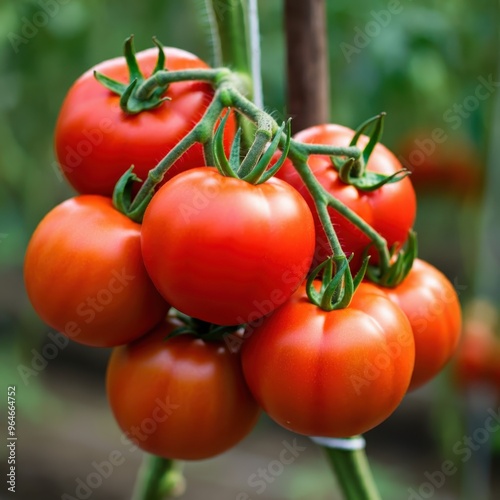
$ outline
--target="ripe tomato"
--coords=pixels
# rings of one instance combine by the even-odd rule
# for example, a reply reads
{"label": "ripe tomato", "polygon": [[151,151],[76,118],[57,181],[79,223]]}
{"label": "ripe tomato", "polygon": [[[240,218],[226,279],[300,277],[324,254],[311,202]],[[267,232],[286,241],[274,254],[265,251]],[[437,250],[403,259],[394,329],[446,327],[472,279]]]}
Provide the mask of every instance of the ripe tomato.
{"label": "ripe tomato", "polygon": [[498,318],[496,308],[487,302],[475,301],[470,306],[464,322],[463,335],[456,358],[455,373],[459,387],[463,389],[480,384],[488,384],[500,391],[500,340],[495,331]]}
{"label": "ripe tomato", "polygon": [[401,309],[392,302],[383,291],[371,284],[361,283],[348,308],[326,312],[308,302],[304,285],[285,303],[251,332],[242,347],[242,359],[245,378],[256,400],[273,419],[285,428],[301,434],[328,437],[346,437],[362,433],[376,426],[388,417],[400,403],[407,390],[413,369],[415,353],[413,336],[407,319]]}
{"label": "ripe tomato", "polygon": [[169,307],[157,291],[148,276],[142,260],[140,244],[140,226],[113,208],[111,200],[97,195],[83,195],[68,200],[56,207],[45,216],[36,229],[27,248],[24,267],[25,284],[29,298],[35,310],[46,323],[77,342],[93,346],[106,347],[124,344],[143,335],[163,319]]}
{"label": "ripe tomato", "polygon": [[450,359],[456,350],[461,330],[461,310],[458,296],[453,286],[443,274],[434,267],[420,259],[416,259],[410,272],[403,282],[396,287],[384,289],[393,302],[400,306],[409,319],[414,334],[416,354],[414,370],[410,386],[410,390],[416,389],[436,376]]}
{"label": "ripe tomato", "polygon": [[475,196],[480,195],[484,181],[484,171],[480,163],[480,153],[468,137],[455,135],[450,137],[434,136],[432,131],[421,130],[413,132],[404,139],[399,148],[401,160],[406,168],[412,171],[411,181],[418,193],[435,192],[441,195],[446,192],[458,197]]}
{"label": "ripe tomato", "polygon": [[233,447],[252,430],[258,417],[259,408],[249,391],[243,378],[239,354],[231,353],[222,342],[208,342],[191,335],[182,335],[166,340],[165,338],[178,324],[175,319],[169,319],[145,337],[129,345],[117,348],[112,353],[107,372],[107,390],[109,402],[117,422],[126,435],[145,451],[168,458],[187,460],[199,460],[215,456]]}
{"label": "ripe tomato", "polygon": [[[390,248],[393,244],[403,245],[414,222],[416,213],[416,199],[410,180],[406,178],[396,183],[388,184],[372,192],[364,192],[351,185],[342,182],[337,171],[333,166],[330,157],[323,155],[311,155],[307,164],[323,187],[360,216],[386,239]],[[330,207],[331,218],[343,249],[347,256],[354,254],[351,266],[353,270],[359,269],[365,248],[370,244],[370,240],[357,228]],[[302,194],[314,214],[316,229],[316,245],[315,264],[320,263],[331,254],[330,246],[314,206],[314,202],[290,160],[287,160],[278,173],[278,177],[288,182]],[[338,125],[328,124],[315,126],[304,130],[295,135],[294,139],[307,143],[348,146],[354,134],[354,130]],[[377,144],[367,164],[368,170],[389,175],[395,173],[403,168],[395,156],[381,144]],[[357,143],[360,148],[364,147],[369,139],[363,135]],[[376,251],[371,251],[371,262],[377,261]]]}
{"label": "ripe tomato", "polygon": [[203,167],[190,170],[173,178],[160,189],[152,200],[145,213],[142,230],[142,246],[145,265],[158,290],[175,308],[190,316],[221,325],[233,325],[251,322],[271,312],[288,298],[304,279],[311,262],[314,250],[314,227],[313,218],[307,205],[298,193],[286,183],[277,179],[271,179],[263,184],[253,185],[239,179],[221,176],[216,169]]}
{"label": "ripe tomato", "polygon": [[[72,186],[79,192],[110,196],[118,179],[132,164],[138,177],[145,180],[149,171],[188,133],[202,116],[214,95],[210,83],[196,81],[172,83],[164,95],[172,98],[156,108],[133,115],[126,115],[119,106],[120,97],[107,89],[94,78],[93,72],[97,71],[120,82],[128,83],[128,69],[125,58],[121,57],[103,62],[83,74],[70,89],[63,103],[56,126],[55,139],[56,155],[62,172]],[[194,55],[178,48],[164,48],[168,70],[177,70],[197,68],[208,68],[206,64]],[[203,165],[204,159],[201,145],[195,144],[170,168],[165,180],[193,165]],[[158,53],[157,49],[149,49],[137,54],[137,61],[146,78],[151,74],[155,66]],[[234,134],[234,119],[230,117],[225,134],[227,149]]]}

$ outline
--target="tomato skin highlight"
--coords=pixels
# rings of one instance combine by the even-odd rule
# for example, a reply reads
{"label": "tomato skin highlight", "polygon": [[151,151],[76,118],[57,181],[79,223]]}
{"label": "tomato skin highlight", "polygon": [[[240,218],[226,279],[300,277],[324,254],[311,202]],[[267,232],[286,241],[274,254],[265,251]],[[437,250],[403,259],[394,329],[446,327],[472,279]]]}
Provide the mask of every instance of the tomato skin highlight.
{"label": "tomato skin highlight", "polygon": [[24,267],[25,286],[32,305],[41,318],[49,325],[79,343],[99,347],[108,347],[127,343],[146,333],[164,318],[170,306],[164,301],[149,278],[143,263],[140,245],[140,226],[113,208],[111,200],[97,195],[82,195],[65,201],[50,211],[39,224],[30,241],[26,253]]}
{"label": "tomato skin highlight", "polygon": [[178,175],[163,186],[153,198],[145,213],[142,232],[142,247],[146,268],[159,291],[172,306],[189,316],[220,325],[233,325],[251,322],[271,312],[288,298],[298,287],[305,277],[311,262],[314,250],[314,221],[309,209],[300,195],[286,183],[277,179],[255,186],[241,180],[220,175],[215,168],[202,167],[190,170]]}
{"label": "tomato skin highlight", "polygon": [[[159,326],[148,335],[129,345],[115,348],[109,362],[107,374],[107,389],[109,404],[120,427],[141,449],[162,457],[185,460],[200,460],[215,456],[233,447],[252,430],[258,418],[260,410],[247,387],[243,377],[239,354],[231,353],[222,342],[206,342],[191,335],[182,335],[166,340],[166,336],[179,324],[169,317],[166,322]],[[138,428],[141,433],[133,431]]]}
{"label": "tomato skin highlight", "polygon": [[384,289],[393,302],[400,306],[409,319],[414,334],[416,351],[415,366],[409,390],[414,390],[434,378],[444,367],[456,351],[461,331],[461,309],[458,296],[453,286],[443,274],[430,264],[420,259],[416,259],[409,274],[403,282],[396,287]]}
{"label": "tomato skin highlight", "polygon": [[[164,95],[172,99],[155,108],[133,115],[126,115],[121,109],[119,103],[120,97],[104,87],[93,76],[94,70],[125,84],[129,81],[128,69],[123,56],[99,64],[82,75],[71,87],[63,103],[56,126],[55,137],[55,152],[63,175],[77,192],[111,196],[116,183],[123,173],[133,165],[135,174],[144,182],[149,171],[189,132],[202,116],[215,93],[209,83],[197,81],[177,82],[171,84]],[[202,69],[208,68],[207,64],[191,53],[167,46],[164,50],[166,57],[166,65],[169,70]],[[193,165],[202,165],[204,161],[201,144],[195,144],[169,169],[163,182]],[[153,72],[159,52],[154,48],[137,53],[138,64],[146,78]],[[235,131],[235,120],[231,114],[225,130],[225,145],[228,150]]]}
{"label": "tomato skin highlight", "polygon": [[301,434],[328,437],[347,437],[365,432],[382,422],[397,408],[407,390],[413,369],[415,352],[413,336],[406,316],[378,287],[363,282],[356,292],[350,306],[345,309],[325,312],[309,302],[303,285],[289,300],[249,334],[242,348],[243,368],[246,380],[255,398],[270,417],[285,428]]}
{"label": "tomato skin highlight", "polygon": [[[396,183],[387,184],[372,192],[364,192],[351,185],[342,182],[329,157],[324,155],[313,155],[309,157],[308,165],[322,186],[361,217],[387,240],[389,248],[393,245],[402,246],[407,239],[414,222],[416,214],[416,198],[410,179],[406,178]],[[360,230],[331,208],[328,209],[341,245],[347,256],[354,254],[350,268],[356,272],[361,266],[363,253],[370,241]],[[310,207],[315,219],[317,247],[314,261],[317,265],[331,255],[331,249],[314,206],[314,201],[289,159],[278,172],[276,176],[289,183],[300,192]],[[348,146],[354,134],[354,130],[335,124],[326,124],[311,127],[295,134],[294,139],[305,143],[344,146]],[[390,175],[403,168],[399,161],[386,147],[379,143],[375,148],[367,164],[367,170]],[[369,139],[365,136],[361,136],[358,145],[362,150]],[[377,261],[378,257],[376,250],[370,250],[372,264]]]}

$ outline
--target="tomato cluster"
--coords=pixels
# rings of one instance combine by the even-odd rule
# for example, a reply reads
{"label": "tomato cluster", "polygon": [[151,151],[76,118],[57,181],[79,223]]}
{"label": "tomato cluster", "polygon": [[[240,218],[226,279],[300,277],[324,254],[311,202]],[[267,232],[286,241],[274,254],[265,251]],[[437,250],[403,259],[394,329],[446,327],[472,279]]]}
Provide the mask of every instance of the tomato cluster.
{"label": "tomato cluster", "polygon": [[[344,437],[365,432],[389,417],[408,391],[432,379],[453,355],[460,329],[460,311],[457,294],[443,275],[430,265],[417,259],[403,280],[387,286],[363,281],[343,307],[319,308],[310,297],[330,289],[325,272],[322,282],[310,275],[311,266],[335,257],[317,211],[317,201],[297,172],[291,153],[277,176],[251,183],[248,176],[224,175],[220,165],[210,166],[199,143],[192,147],[175,162],[155,190],[140,223],[131,220],[110,197],[119,178],[133,165],[141,179],[193,128],[215,95],[212,86],[205,82],[174,82],[161,90],[156,107],[127,115],[121,98],[95,81],[90,70],[75,83],[63,104],[56,131],[56,150],[65,177],[80,194],[54,208],[40,223],[28,246],[25,262],[25,280],[29,299],[43,320],[80,344],[114,348],[108,367],[107,388],[111,408],[121,429],[144,450],[165,457],[193,460],[211,457],[232,447],[252,430],[261,408],[284,427],[305,435]],[[415,198],[410,179],[402,178],[368,191],[346,181],[329,155],[309,154],[306,167],[321,187],[378,232],[391,248],[391,259],[399,266],[398,254],[409,236],[415,215]],[[330,207],[328,213],[344,252],[349,256],[352,270],[365,269],[363,257],[369,254],[376,265],[379,256],[364,231]],[[305,130],[294,138],[295,143],[346,147],[356,133],[338,125],[324,125]],[[376,145],[364,167],[369,174],[392,177],[402,169],[398,161],[383,145]],[[177,49],[166,49],[168,70],[207,67],[198,58]],[[93,68],[119,81],[109,85],[119,90],[126,86],[126,61],[123,57]],[[148,76],[155,70],[151,50],[137,55],[138,70]],[[90,137],[98,138],[72,168],[66,168],[71,155]],[[226,122],[223,150],[236,141],[232,114]],[[109,133],[95,132],[104,121],[109,125]],[[361,135],[357,146],[366,146],[371,139]],[[239,159],[231,146],[231,162]]]}

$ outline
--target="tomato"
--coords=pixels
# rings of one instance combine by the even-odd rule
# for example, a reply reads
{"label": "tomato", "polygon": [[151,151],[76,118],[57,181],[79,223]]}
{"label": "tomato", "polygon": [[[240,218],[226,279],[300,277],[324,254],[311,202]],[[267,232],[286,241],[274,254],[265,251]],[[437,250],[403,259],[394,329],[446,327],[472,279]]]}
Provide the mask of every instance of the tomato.
{"label": "tomato", "polygon": [[[390,247],[396,244],[399,248],[404,244],[413,225],[416,213],[416,203],[415,194],[410,180],[406,178],[397,183],[387,184],[372,192],[365,192],[342,182],[337,171],[333,166],[329,156],[321,155],[311,155],[308,164],[315,176],[325,189],[355,212],[384,237]],[[365,248],[370,244],[370,240],[350,222],[329,207],[331,218],[343,249],[347,256],[354,255],[351,264],[353,270],[359,269]],[[293,185],[305,198],[315,217],[317,247],[315,259],[317,265],[331,254],[330,246],[314,206],[314,202],[290,160],[287,160],[276,176]],[[354,130],[338,125],[329,124],[315,126],[304,130],[295,135],[294,139],[305,143],[344,146],[348,146],[354,134]],[[403,168],[395,156],[383,145],[377,144],[367,164],[367,170],[390,175]],[[357,143],[361,149],[369,139],[363,135]],[[377,260],[376,251],[371,251],[371,263]]]}
{"label": "tomato", "polygon": [[[62,173],[77,192],[110,196],[118,179],[132,164],[138,177],[145,180],[149,171],[188,133],[202,116],[214,95],[210,83],[195,81],[172,83],[164,94],[172,99],[162,103],[159,107],[133,115],[126,115],[119,106],[120,97],[107,89],[94,78],[93,72],[97,71],[120,82],[128,83],[128,69],[125,58],[121,57],[103,62],[83,74],[70,89],[63,103],[56,126],[55,137],[56,154]],[[164,48],[168,70],[177,70],[208,67],[205,63],[189,52],[175,48]],[[204,159],[201,144],[195,144],[173,165],[167,174],[165,180],[193,165],[203,165]],[[137,61],[145,77],[151,74],[155,66],[158,53],[157,49],[149,49],[137,54]],[[226,128],[226,141],[227,149],[234,134],[235,121],[231,116]]]}
{"label": "tomato", "polygon": [[47,324],[78,342],[92,346],[107,347],[126,343],[144,334],[163,319],[169,307],[159,294],[150,280],[143,263],[140,244],[140,225],[132,221],[114,209],[110,199],[95,195],[83,195],[68,200],[57,206],[45,216],[36,229],[28,245],[24,267],[25,284],[29,298],[35,310]]}
{"label": "tomato", "polygon": [[169,318],[148,335],[129,345],[117,348],[112,353],[107,372],[107,390],[109,402],[117,422],[126,435],[145,451],[167,458],[187,460],[197,460],[212,457],[233,447],[253,429],[259,414],[259,408],[246,386],[242,372],[239,354],[231,353],[222,342],[207,342],[192,335],[182,335],[166,340],[165,338],[178,324],[175,319]]}
{"label": "tomato", "polygon": [[497,320],[497,312],[491,304],[485,302],[477,301],[471,304],[470,310],[464,322],[463,335],[456,358],[455,373],[459,387],[463,389],[480,384],[490,385],[500,392],[500,340],[495,331]]}
{"label": "tomato", "polygon": [[405,167],[412,171],[412,182],[417,192],[435,192],[440,194],[447,193],[460,197],[471,196],[478,196],[481,192],[484,181],[484,170],[479,163],[480,153],[467,137],[454,135],[438,141],[434,140],[432,131],[413,131],[402,142],[399,148],[401,155],[399,156]]}
{"label": "tomato", "polygon": [[326,312],[308,302],[304,285],[283,305],[246,335],[242,350],[243,371],[247,382],[255,398],[272,419],[284,427],[300,434],[329,437],[346,437],[362,433],[381,423],[396,409],[406,392],[412,375],[415,353],[414,340],[408,320],[400,308],[393,303],[382,290],[371,284],[361,283],[348,308]]}
{"label": "tomato", "polygon": [[411,390],[419,387],[435,377],[443,368],[455,352],[460,335],[461,327],[461,310],[458,296],[453,286],[443,274],[434,267],[420,259],[416,259],[410,272],[403,282],[396,287],[384,289],[388,295],[406,314],[411,324],[414,336],[416,353],[415,366],[410,386]]}
{"label": "tomato", "polygon": [[307,205],[299,194],[285,182],[275,179],[254,186],[240,179],[222,176],[215,168],[194,168],[178,175],[165,184],[153,198],[145,213],[142,232],[142,247],[146,268],[159,291],[172,306],[190,316],[219,325],[233,325],[251,322],[269,313],[286,300],[302,282],[310,265],[314,250],[314,227],[313,218]]}

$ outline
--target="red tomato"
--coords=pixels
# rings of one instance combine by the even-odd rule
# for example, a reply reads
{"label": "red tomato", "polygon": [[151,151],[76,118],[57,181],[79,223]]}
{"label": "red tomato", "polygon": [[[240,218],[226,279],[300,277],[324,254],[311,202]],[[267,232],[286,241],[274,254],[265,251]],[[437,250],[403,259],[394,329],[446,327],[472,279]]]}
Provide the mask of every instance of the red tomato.
{"label": "red tomato", "polygon": [[143,263],[140,245],[140,226],[113,208],[111,200],[97,195],[84,195],[67,200],[48,213],[35,230],[27,249],[24,267],[25,284],[29,298],[35,310],[46,323],[77,342],[93,346],[106,347],[127,343],[143,335],[163,319],[169,307],[159,294],[150,280]]}
{"label": "red tomato", "polygon": [[166,340],[166,336],[179,325],[174,319],[170,318],[148,335],[131,344],[114,350],[109,363],[107,375],[107,390],[109,402],[117,422],[128,438],[133,440],[143,450],[167,458],[187,460],[198,460],[212,457],[233,447],[251,431],[257,421],[259,408],[246,386],[242,373],[239,355],[231,353],[222,342],[208,342],[190,335],[183,335]]}
{"label": "red tomato", "polygon": [[415,353],[413,336],[407,319],[399,307],[392,303],[383,291],[371,284],[361,283],[348,308],[326,312],[308,302],[304,285],[282,306],[255,328],[243,345],[242,352],[243,369],[246,380],[255,398],[266,412],[283,427],[301,434],[328,437],[345,437],[360,434],[378,425],[394,411],[406,393],[413,369]]}
{"label": "red tomato", "polygon": [[445,192],[461,197],[468,196],[475,196],[480,195],[484,181],[484,170],[480,164],[480,153],[467,137],[458,135],[442,138],[438,141],[434,140],[432,131],[423,131],[412,132],[402,143],[399,149],[401,153],[399,157],[406,168],[412,171],[411,181],[417,192],[435,192],[441,195]]}
{"label": "red tomato", "polygon": [[495,324],[497,320],[496,310],[488,303],[479,302],[473,304],[473,314],[467,316],[463,327],[463,338],[458,351],[456,359],[455,371],[458,384],[462,388],[472,387],[478,384],[485,384],[490,385],[500,392],[500,339],[495,331]]}
{"label": "red tomato", "polygon": [[[406,178],[397,183],[387,184],[372,192],[364,192],[351,185],[342,182],[328,155],[311,155],[307,164],[323,187],[360,216],[386,239],[390,248],[394,244],[403,245],[414,222],[416,213],[416,199],[410,180]],[[371,241],[361,231],[330,207],[331,218],[343,249],[347,256],[354,254],[351,266],[354,271],[360,268],[362,254]],[[331,249],[314,206],[314,202],[290,160],[287,160],[276,176],[289,183],[301,193],[310,207],[315,217],[317,247],[314,262],[318,264],[331,254]],[[305,143],[348,146],[355,132],[349,128],[338,125],[329,124],[315,126],[304,130],[295,135],[294,139]],[[403,168],[395,156],[381,144],[377,144],[367,164],[368,170],[389,175],[395,173]],[[357,143],[360,148],[364,147],[369,139],[363,135]],[[376,261],[376,251],[371,251],[371,262]]]}
{"label": "red tomato", "polygon": [[311,262],[314,250],[314,223],[309,208],[300,195],[286,183],[277,179],[271,179],[263,184],[253,185],[241,180],[220,175],[215,168],[202,167],[190,170],[173,178],[157,192],[147,209],[143,220],[142,245],[145,265],[158,290],[175,308],[190,316],[221,325],[233,325],[251,322],[271,312],[288,298],[304,279]]}
{"label": "red tomato", "polygon": [[[94,78],[93,72],[97,71],[120,82],[128,83],[128,69],[125,58],[121,57],[103,62],[88,71],[77,80],[68,92],[59,115],[55,135],[55,146],[57,158],[63,173],[71,185],[79,192],[110,196],[118,179],[132,164],[138,177],[145,180],[149,171],[188,133],[202,116],[214,95],[210,83],[196,81],[172,83],[164,94],[172,99],[156,108],[133,115],[126,115],[119,106],[120,97],[107,89]],[[194,55],[179,48],[164,48],[167,68],[171,71],[196,68],[207,68],[206,64]],[[202,146],[196,143],[171,167],[164,181],[193,165],[204,165]],[[137,54],[138,63],[146,78],[151,74],[155,66],[158,53],[157,49],[149,49]],[[234,134],[235,123],[232,116],[226,128],[226,141],[227,149]]]}
{"label": "red tomato", "polygon": [[403,282],[396,287],[384,289],[393,302],[400,306],[409,319],[414,334],[416,354],[414,370],[410,386],[410,390],[416,389],[436,376],[443,368],[455,352],[460,335],[461,327],[461,310],[458,296],[453,286],[443,274],[434,267],[420,259],[416,259],[410,272]]}

